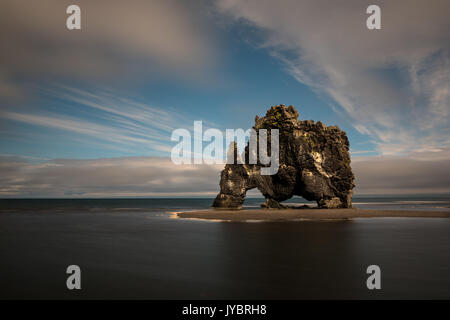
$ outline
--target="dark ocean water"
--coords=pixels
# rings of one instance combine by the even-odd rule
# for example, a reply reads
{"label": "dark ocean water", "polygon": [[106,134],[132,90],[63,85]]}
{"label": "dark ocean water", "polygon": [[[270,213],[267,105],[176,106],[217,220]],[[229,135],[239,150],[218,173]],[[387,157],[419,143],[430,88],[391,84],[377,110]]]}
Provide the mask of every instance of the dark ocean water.
{"label": "dark ocean water", "polygon": [[[450,298],[450,219],[430,218],[398,218],[362,219],[335,222],[319,221],[248,223],[235,223],[172,219],[169,213],[174,211],[208,208],[213,199],[17,199],[13,200],[0,200],[0,298],[64,298],[215,299],[219,298],[242,299],[377,298],[383,299],[400,298]],[[418,196],[410,197],[354,197],[354,206],[362,208],[429,210],[450,210],[450,196]],[[66,267],[73,264],[79,265],[82,271],[82,288],[79,292],[66,290]],[[382,290],[368,290],[366,286],[366,267],[373,264],[381,267]],[[247,199],[244,208],[258,207],[263,199]],[[303,202],[299,197],[290,202]]]}

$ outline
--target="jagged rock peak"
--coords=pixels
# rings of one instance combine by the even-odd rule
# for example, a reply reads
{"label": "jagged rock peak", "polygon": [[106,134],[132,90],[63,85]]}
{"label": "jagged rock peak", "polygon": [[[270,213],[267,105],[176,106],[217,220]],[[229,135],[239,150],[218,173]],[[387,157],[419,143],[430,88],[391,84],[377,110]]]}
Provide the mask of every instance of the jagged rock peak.
{"label": "jagged rock peak", "polygon": [[345,133],[336,126],[326,126],[321,121],[316,122],[309,120],[298,120],[298,112],[293,106],[277,105],[270,108],[262,118],[256,116],[254,128],[258,134],[259,129],[279,129],[279,165],[278,172],[273,175],[261,175],[262,164],[248,164],[248,145],[245,152],[245,164],[227,164],[221,174],[220,186],[221,190],[213,203],[213,207],[222,208],[241,208],[247,191],[254,188],[259,189],[266,199],[265,207],[272,208],[279,208],[284,207],[279,203],[296,195],[311,201],[315,200],[321,208],[346,208],[351,207],[352,190],[354,186],[354,177],[350,165],[349,142]]}

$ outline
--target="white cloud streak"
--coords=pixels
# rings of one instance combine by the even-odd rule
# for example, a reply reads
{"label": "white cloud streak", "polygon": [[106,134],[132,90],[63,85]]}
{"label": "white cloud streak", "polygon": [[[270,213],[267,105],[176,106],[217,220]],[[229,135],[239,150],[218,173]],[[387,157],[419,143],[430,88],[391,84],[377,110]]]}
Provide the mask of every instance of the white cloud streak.
{"label": "white cloud streak", "polygon": [[230,0],[219,0],[217,9],[236,20],[246,21],[250,25],[265,31],[265,41],[254,45],[267,49],[286,66],[286,70],[296,79],[331,99],[330,104],[338,104],[360,133],[371,136],[382,154],[404,154],[423,148],[435,149],[449,146],[448,132],[450,108],[450,21],[448,17],[450,6],[449,1],[375,1],[382,9],[382,30],[370,31],[365,26],[367,3],[358,0],[344,1],[275,1],[263,0],[246,1]]}
{"label": "white cloud streak", "polygon": [[143,155],[154,153],[165,154],[171,151],[171,147],[174,143],[170,141],[171,134],[174,129],[187,126],[191,127],[194,121],[173,109],[156,107],[151,106],[134,98],[128,97],[105,90],[88,91],[69,87],[58,86],[54,88],[42,88],[41,90],[56,99],[61,106],[58,113],[42,110],[38,113],[33,112],[33,109],[23,112],[4,111],[0,114],[0,118],[11,121],[37,126],[59,130],[63,132],[74,133],[74,137],[69,135],[67,142],[77,138],[85,144],[104,142],[102,148],[132,152],[140,149]]}

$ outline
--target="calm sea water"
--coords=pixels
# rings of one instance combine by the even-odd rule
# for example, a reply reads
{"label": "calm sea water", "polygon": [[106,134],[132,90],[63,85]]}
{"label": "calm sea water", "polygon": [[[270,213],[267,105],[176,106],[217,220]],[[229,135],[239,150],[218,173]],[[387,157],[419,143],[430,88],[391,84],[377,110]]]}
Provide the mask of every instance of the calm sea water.
{"label": "calm sea water", "polygon": [[[247,223],[233,223],[172,219],[169,212],[175,211],[208,208],[213,199],[78,199],[72,200],[50,199],[17,199],[13,200],[0,200],[0,298],[63,298],[216,299],[227,298],[238,299],[381,298],[450,298],[450,219],[422,218],[389,218],[331,222],[320,221]],[[378,197],[354,197],[354,206],[364,208],[430,210],[450,210],[450,196]],[[70,291],[66,289],[66,267],[73,264],[80,265],[82,272],[82,291]],[[373,264],[380,265],[382,289],[374,291],[366,289],[366,267]],[[244,208],[258,207],[263,199],[247,199]],[[299,198],[289,202],[304,202]]]}

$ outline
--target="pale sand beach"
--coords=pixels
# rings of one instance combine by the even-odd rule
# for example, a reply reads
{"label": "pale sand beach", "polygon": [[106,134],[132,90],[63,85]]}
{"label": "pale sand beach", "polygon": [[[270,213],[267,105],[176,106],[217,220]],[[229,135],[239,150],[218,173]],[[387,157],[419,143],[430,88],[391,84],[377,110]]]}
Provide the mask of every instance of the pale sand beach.
{"label": "pale sand beach", "polygon": [[413,218],[450,218],[450,212],[440,211],[424,211],[402,210],[379,210],[359,209],[354,208],[350,209],[264,209],[242,210],[232,210],[214,209],[185,212],[177,212],[173,214],[180,218],[228,221],[287,221],[307,219],[308,220],[341,220],[359,218],[386,218],[390,217]]}

